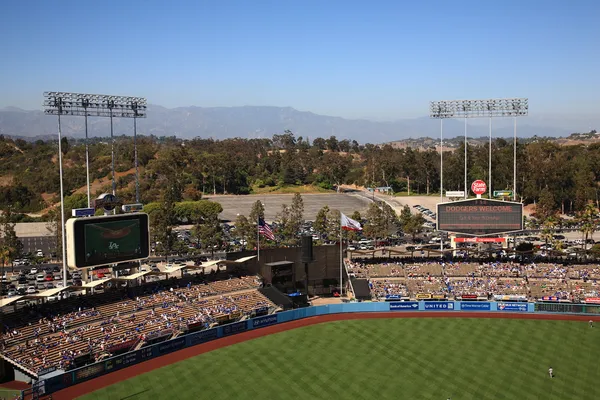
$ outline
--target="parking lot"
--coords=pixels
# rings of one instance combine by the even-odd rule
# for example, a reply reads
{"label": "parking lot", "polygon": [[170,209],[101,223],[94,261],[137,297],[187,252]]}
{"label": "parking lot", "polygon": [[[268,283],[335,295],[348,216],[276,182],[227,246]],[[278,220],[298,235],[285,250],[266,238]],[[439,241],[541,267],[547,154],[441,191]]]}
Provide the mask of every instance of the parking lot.
{"label": "parking lot", "polygon": [[[57,265],[51,266],[49,265],[44,267],[38,266],[24,266],[13,272],[8,268],[5,269],[5,275],[1,277],[2,283],[2,296],[12,296],[38,293],[52,288],[63,287],[62,274],[61,267]],[[80,272],[68,272],[67,278],[68,280],[67,285],[82,285]]]}
{"label": "parking lot", "polygon": [[[242,196],[230,195],[206,196],[204,198],[221,204],[223,208],[220,218],[226,221],[234,222],[238,214],[242,214],[248,216],[254,203],[259,200],[264,204],[265,212],[265,218],[269,223],[276,219],[276,215],[281,211],[283,203],[291,206],[293,195],[289,194],[267,194],[265,195],[246,195]],[[364,213],[367,209],[370,201],[360,195],[354,194],[330,193],[332,194],[302,194],[304,209],[304,218],[307,220],[314,220],[319,210],[326,205],[333,210],[339,210],[345,214],[350,216],[355,210]]]}
{"label": "parking lot", "polygon": [[19,239],[23,245],[23,252],[35,254],[38,250],[42,250],[44,256],[49,256],[51,253],[56,252],[56,238],[52,236],[38,236],[34,237],[20,237]]}

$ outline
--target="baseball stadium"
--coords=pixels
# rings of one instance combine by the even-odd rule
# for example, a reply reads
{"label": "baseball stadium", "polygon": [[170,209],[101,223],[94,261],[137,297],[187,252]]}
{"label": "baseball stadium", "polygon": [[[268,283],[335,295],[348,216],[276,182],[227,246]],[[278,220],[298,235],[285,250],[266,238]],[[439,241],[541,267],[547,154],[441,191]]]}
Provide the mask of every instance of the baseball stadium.
{"label": "baseball stadium", "polygon": [[[2,378],[0,398],[104,399],[179,398],[239,399],[266,395],[273,399],[300,398],[323,399],[338,395],[356,398],[457,399],[594,399],[600,395],[596,380],[600,373],[597,355],[600,348],[600,334],[594,324],[600,311],[596,282],[600,274],[597,266],[585,264],[527,263],[477,258],[471,260],[407,253],[381,248],[370,251],[352,251],[338,245],[314,246],[310,236],[298,247],[229,253],[221,260],[189,262],[100,279],[31,295],[2,300]],[[148,229],[144,223],[114,223],[120,218],[132,220],[132,213],[121,216],[83,218],[81,228],[74,222],[68,240],[80,229],[83,233],[75,242],[86,248],[81,263],[90,264],[86,254],[91,246],[112,263],[116,256],[106,251],[116,239],[126,241],[124,258],[136,260],[143,245],[133,243],[130,234]],[[360,230],[359,222],[351,220],[347,227]]]}
{"label": "baseball stadium", "polygon": [[[262,211],[249,225],[256,236],[256,247],[173,259],[168,252],[152,258],[151,219],[141,203],[125,204],[115,195],[113,170],[113,194],[103,193],[88,208],[72,209],[73,217],[65,222],[62,202],[62,269],[11,271],[3,280],[41,284],[42,292],[35,285],[0,300],[0,399],[249,399],[328,399],[335,396],[356,399],[520,399],[599,399],[600,319],[600,269],[585,253],[574,260],[551,255],[552,249],[544,248],[544,257],[533,257],[533,251],[508,246],[512,235],[524,231],[523,204],[515,201],[515,192],[483,198],[487,183],[478,179],[470,186],[475,198],[465,191],[441,199],[434,212],[418,204],[399,210],[389,198],[373,192],[347,196],[338,192],[334,198],[392,211],[396,218],[406,210],[434,233],[444,233],[430,246],[398,246],[382,235],[362,236],[362,221],[349,218],[341,205],[336,216],[337,239],[322,240],[314,229],[290,232],[295,244],[282,246],[274,237],[278,227]],[[81,98],[65,103],[66,93],[47,92],[45,104],[49,115],[88,115],[77,107]],[[527,112],[527,102],[516,101],[494,103],[502,111]],[[138,100],[124,99],[122,116],[139,118]],[[451,118],[444,107],[431,105],[434,118]],[[265,199],[281,207],[281,197]],[[272,246],[261,249],[261,241],[269,240]],[[57,286],[44,286],[46,280],[57,281]],[[344,237],[343,231],[351,231],[355,238]],[[163,228],[173,229],[169,217]],[[313,202],[314,211],[326,204]],[[228,199],[238,205],[241,196]],[[224,215],[236,215],[229,208]]]}

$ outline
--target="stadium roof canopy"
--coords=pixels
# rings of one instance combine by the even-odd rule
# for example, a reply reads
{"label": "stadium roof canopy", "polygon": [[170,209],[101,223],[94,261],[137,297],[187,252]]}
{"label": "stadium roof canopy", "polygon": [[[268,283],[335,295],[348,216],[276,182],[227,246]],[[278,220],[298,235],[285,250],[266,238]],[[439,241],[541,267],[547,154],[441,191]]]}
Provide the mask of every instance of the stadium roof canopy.
{"label": "stadium roof canopy", "polygon": [[108,283],[113,280],[115,280],[115,278],[107,278],[98,280],[88,282],[82,285],[81,287],[85,289],[90,288],[94,288],[101,285]]}
{"label": "stadium roof canopy", "polygon": [[16,297],[6,298],[0,299],[0,308],[6,306],[7,306],[17,301],[21,300],[24,296],[18,296]]}
{"label": "stadium roof canopy", "polygon": [[127,281],[134,280],[138,278],[142,277],[148,274],[149,274],[150,271],[144,271],[136,273],[130,275],[117,278],[113,278],[113,279],[118,280],[123,280]]}
{"label": "stadium roof canopy", "polygon": [[187,266],[178,266],[173,268],[167,269],[164,271],[163,272],[167,274],[171,274],[179,271],[183,269],[183,268],[187,268]]}
{"label": "stadium roof canopy", "polygon": [[252,259],[258,257],[255,255],[251,256],[248,256],[240,258],[236,260],[226,260],[216,261],[221,263],[230,264],[243,263],[248,261]]}
{"label": "stadium roof canopy", "polygon": [[202,268],[206,268],[211,267],[218,264],[222,262],[222,260],[212,260],[214,261],[210,261],[203,263],[199,266],[198,267]]}
{"label": "stadium roof canopy", "polygon": [[39,293],[24,296],[29,299],[36,298],[44,298],[54,296],[66,290],[70,290],[72,288],[68,286],[66,287],[60,287],[49,289]]}
{"label": "stadium roof canopy", "polygon": [[267,263],[264,265],[271,267],[275,267],[288,266],[294,264],[294,262],[292,261],[276,261],[278,262]]}
{"label": "stadium roof canopy", "polygon": [[237,263],[242,263],[250,260],[257,257],[256,255],[251,255],[253,256],[248,256],[240,258],[234,261]]}

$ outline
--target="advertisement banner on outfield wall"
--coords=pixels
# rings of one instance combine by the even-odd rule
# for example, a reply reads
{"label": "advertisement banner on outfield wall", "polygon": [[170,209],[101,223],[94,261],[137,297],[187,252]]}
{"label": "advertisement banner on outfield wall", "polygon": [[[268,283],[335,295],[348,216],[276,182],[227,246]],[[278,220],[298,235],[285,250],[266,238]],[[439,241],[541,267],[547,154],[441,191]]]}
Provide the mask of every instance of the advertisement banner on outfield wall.
{"label": "advertisement banner on outfield wall", "polygon": [[461,302],[460,305],[460,309],[463,310],[478,310],[485,311],[485,310],[489,311],[491,308],[491,303],[487,302]]}
{"label": "advertisement banner on outfield wall", "polygon": [[454,310],[454,303],[452,302],[445,302],[439,301],[441,302],[425,302],[424,304],[425,310]]}
{"label": "advertisement banner on outfield wall", "polygon": [[277,314],[272,314],[274,315],[270,315],[253,319],[252,322],[252,326],[255,328],[267,326],[272,325],[277,323]]}
{"label": "advertisement banner on outfield wall", "polygon": [[528,307],[528,303],[513,303],[499,302],[497,306],[498,307],[498,311],[511,311],[526,312]]}
{"label": "advertisement banner on outfield wall", "polygon": [[185,347],[185,341],[186,341],[185,337],[181,337],[181,338],[174,339],[157,345],[156,347],[158,352],[160,355],[172,352],[180,349],[184,347]]}
{"label": "advertisement banner on outfield wall", "polygon": [[141,351],[138,351],[127,353],[117,357],[109,359],[105,363],[105,367],[106,371],[114,371],[137,363],[142,360],[141,355]]}
{"label": "advertisement banner on outfield wall", "polygon": [[218,335],[217,334],[217,330],[218,329],[215,328],[211,329],[192,334],[188,336],[189,338],[190,346],[192,346],[210,341],[217,339]]}
{"label": "advertisement banner on outfield wall", "polygon": [[234,334],[245,331],[247,328],[247,323],[246,321],[242,321],[223,326],[223,335],[226,336]]}
{"label": "advertisement banner on outfield wall", "polygon": [[418,311],[418,302],[391,302],[390,305],[390,310],[395,311],[393,310],[411,311],[409,310]]}

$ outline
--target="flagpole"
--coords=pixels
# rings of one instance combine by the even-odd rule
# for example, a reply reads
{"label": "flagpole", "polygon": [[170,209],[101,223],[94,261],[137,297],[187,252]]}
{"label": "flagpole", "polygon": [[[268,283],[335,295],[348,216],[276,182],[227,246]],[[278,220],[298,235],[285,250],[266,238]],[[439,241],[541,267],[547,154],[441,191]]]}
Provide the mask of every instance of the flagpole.
{"label": "flagpole", "polygon": [[343,295],[343,245],[342,226],[342,215],[340,212],[340,299]]}
{"label": "flagpole", "polygon": [[258,217],[257,222],[257,261],[261,260],[260,259],[260,217]]}

